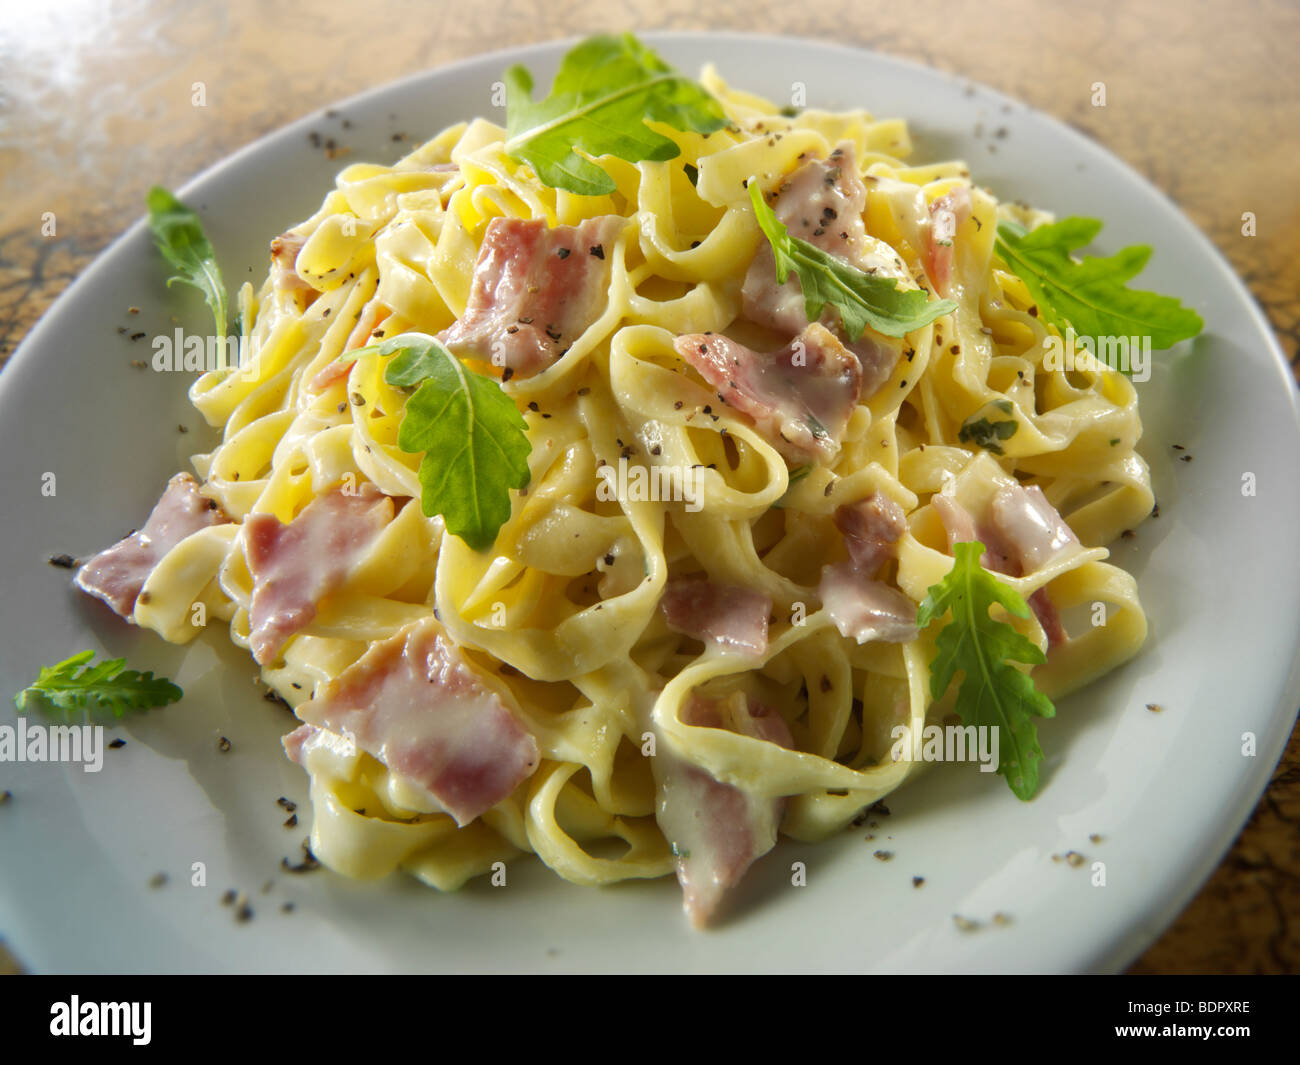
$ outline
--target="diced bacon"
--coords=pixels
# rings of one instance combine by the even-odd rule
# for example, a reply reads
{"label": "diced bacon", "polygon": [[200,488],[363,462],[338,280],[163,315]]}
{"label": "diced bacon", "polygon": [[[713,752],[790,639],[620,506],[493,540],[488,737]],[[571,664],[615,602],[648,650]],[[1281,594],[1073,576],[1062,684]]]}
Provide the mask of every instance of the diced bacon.
{"label": "diced bacon", "polygon": [[999,532],[987,522],[976,523],[974,518],[966,508],[950,495],[940,492],[931,496],[931,503],[944,526],[950,553],[956,543],[979,541],[985,545],[985,553],[981,556],[980,565],[988,570],[1014,576],[1021,575],[1018,566],[1008,551]]}
{"label": "diced bacon", "polygon": [[[662,749],[654,760],[661,787],[656,819],[677,856],[677,874],[683,890],[685,912],[695,927],[703,927],[712,919],[726,893],[739,882],[752,863],[773,848],[786,800],[761,796],[719,781],[704,770]],[[700,727],[725,729],[790,748],[794,743],[784,720],[775,711],[737,695],[727,700],[709,699],[693,694],[682,707],[681,721]]]}
{"label": "diced bacon", "polygon": [[926,263],[927,273],[940,294],[947,296],[951,282],[954,257],[954,241],[958,228],[973,213],[969,187],[960,184],[930,204],[930,230]]}
{"label": "diced bacon", "polygon": [[353,361],[334,359],[311,378],[307,385],[308,392],[321,393],[338,381],[347,378],[353,366]]}
{"label": "diced bacon", "polygon": [[245,520],[243,532],[247,562],[254,584],[250,609],[250,647],[258,664],[271,662],[291,637],[311,622],[320,600],[339,587],[378,534],[393,519],[393,501],[368,484],[352,493],[337,489],[312,501],[286,526],[272,514],[252,514]]}
{"label": "diced bacon", "polygon": [[690,636],[723,649],[756,656],[764,655],[767,649],[769,616],[772,608],[771,598],[754,590],[707,581],[686,579],[671,582],[666,587],[660,604],[670,629]]}
{"label": "diced bacon", "polygon": [[834,523],[841,533],[853,564],[868,575],[872,574],[888,559],[896,555],[896,544],[907,528],[904,512],[899,505],[883,493],[877,491],[861,501],[840,506],[834,514]]}
{"label": "diced bacon", "polygon": [[272,240],[270,246],[272,284],[274,289],[281,292],[308,295],[308,304],[319,294],[315,288],[303,279],[296,271],[296,258],[306,242],[307,237],[287,231]]}
{"label": "diced bacon", "polygon": [[[299,717],[310,725],[353,739],[358,747],[384,763],[391,771],[427,791],[462,827],[505,799],[537,768],[540,753],[533,737],[501,695],[473,669],[439,623],[432,617],[413,623],[390,638],[374,643],[362,657],[298,708]],[[292,740],[286,736],[286,751],[301,751],[302,740]]]}
{"label": "diced bacon", "polygon": [[973,517],[966,508],[956,501],[951,495],[940,492],[932,496],[930,502],[944,527],[950,552],[956,543],[977,541],[978,537]]}
{"label": "diced bacon", "polygon": [[[1006,485],[994,497],[990,508],[991,518],[1020,573],[1032,573],[1057,558],[1081,549],[1082,545],[1073,531],[1047,499],[1039,486]],[[1047,637],[1050,649],[1063,643],[1069,638],[1046,587],[1041,587],[1029,597],[1028,602]]]}
{"label": "diced bacon", "polygon": [[[909,277],[904,264],[892,252],[888,255],[867,236],[863,215],[868,193],[859,175],[854,147],[846,142],[835,149],[827,160],[813,159],[798,168],[775,192],[770,206],[791,234],[866,271],[904,279]],[[790,275],[784,284],[778,283],[772,249],[764,242],[750,265],[742,289],[742,314],[747,319],[784,336],[794,336],[807,328],[806,304],[798,278]],[[847,346],[858,358],[862,368],[862,395],[871,396],[892,373],[898,357],[897,350],[865,334]],[[837,312],[828,307],[820,319],[843,339]]]}
{"label": "diced bacon", "polygon": [[282,746],[288,759],[298,765],[303,765],[304,749],[322,731],[313,725],[302,724],[281,738]]}
{"label": "diced bacon", "polygon": [[[969,511],[947,495],[939,492],[930,498],[945,527],[950,551],[954,543],[978,540],[987,547],[980,564],[991,571],[1017,577],[1032,573],[1059,556],[1082,548],[1077,537],[1046,498],[1039,487],[1006,484],[994,495],[989,508],[989,520],[977,526]],[[1040,587],[1026,600],[1046,634],[1050,648],[1065,642],[1069,638],[1046,587]]]}
{"label": "diced bacon", "polygon": [[[867,241],[863,214],[868,194],[858,174],[854,148],[843,143],[826,160],[812,159],[797,169],[770,196],[770,207],[791,234],[856,265]],[[751,321],[789,337],[806,328],[805,301],[799,281],[790,276],[783,285],[777,282],[775,262],[770,246],[763,243],[750,266],[742,290],[742,314]]]}
{"label": "diced bacon", "polygon": [[862,368],[862,378],[861,393],[863,397],[869,398],[875,395],[880,388],[892,375],[899,358],[899,350],[873,338],[870,332],[864,332],[857,341],[845,343],[846,348],[857,357]]}
{"label": "diced bacon", "polygon": [[190,474],[182,473],[173,477],[142,528],[88,560],[77,573],[75,583],[81,590],[102,600],[122,617],[129,618],[142,589],[156,565],[174,547],[191,534],[209,526],[226,523],[230,520],[214,501],[200,494],[197,483]]}
{"label": "diced bacon", "polygon": [[851,143],[846,141],[837,146],[826,160],[812,159],[794,171],[775,191],[771,208],[792,235],[823,250],[847,259],[860,247],[866,235],[863,213],[866,207],[867,190],[859,175],[855,149]]}
{"label": "diced bacon", "polygon": [[861,368],[857,359],[823,325],[812,324],[787,346],[773,353],[759,353],[721,334],[690,334],[677,337],[673,346],[709,383],[723,401],[750,417],[759,431],[785,456],[797,462],[833,459],[861,391]]}
{"label": "diced bacon", "polygon": [[860,644],[869,641],[906,642],[917,638],[916,604],[898,590],[870,577],[851,562],[824,566],[819,587],[819,594],[823,605],[841,635],[855,639]]}
{"label": "diced bacon", "polygon": [[345,343],[343,352],[350,352],[369,343],[375,330],[390,316],[391,310],[375,298],[367,303]]}
{"label": "diced bacon", "polygon": [[[360,316],[344,344],[343,353],[351,352],[369,343],[375,331],[391,314],[390,309],[376,299],[372,299],[363,309]],[[313,376],[307,386],[309,391],[319,393],[324,391],[337,381],[347,378],[354,363],[340,358],[333,360]]]}
{"label": "diced bacon", "polygon": [[498,217],[489,222],[474,269],[470,295],[464,315],[438,336],[452,352],[505,367],[505,378],[533,376],[552,365],[599,316],[606,302],[614,244],[627,220],[619,216],[607,215],[582,221],[578,226],[547,227],[545,221]]}
{"label": "diced bacon", "polygon": [[990,507],[991,520],[1019,563],[1022,573],[1032,573],[1062,554],[1072,552],[1081,547],[1078,538],[1048,501],[1038,485],[1025,486],[1008,484],[995,494]]}
{"label": "diced bacon", "polygon": [[1039,588],[1028,598],[1027,602],[1044,631],[1050,648],[1055,647],[1067,641],[1069,637],[1061,622],[1059,614],[1045,586]]}

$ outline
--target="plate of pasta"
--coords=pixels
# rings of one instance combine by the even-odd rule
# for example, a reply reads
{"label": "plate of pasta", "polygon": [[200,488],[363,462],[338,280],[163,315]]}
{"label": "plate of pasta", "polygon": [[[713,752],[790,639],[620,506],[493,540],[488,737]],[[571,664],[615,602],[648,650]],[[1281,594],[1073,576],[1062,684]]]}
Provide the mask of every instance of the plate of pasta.
{"label": "plate of pasta", "polygon": [[[147,214],[64,295],[0,376],[0,454],[11,529],[3,674],[17,698],[0,728],[1,852],[0,926],[20,957],[39,970],[1052,971],[1121,968],[1169,922],[1219,859],[1261,793],[1296,716],[1300,570],[1287,539],[1300,514],[1292,461],[1300,434],[1288,370],[1261,314],[1207,240],[1132,170],[1058,123],[987,90],[879,55],[805,41],[739,35],[602,36],[475,59],[354,98],[257,143],[179,191],[150,191]],[[977,127],[995,113],[1010,133],[985,153]]]}

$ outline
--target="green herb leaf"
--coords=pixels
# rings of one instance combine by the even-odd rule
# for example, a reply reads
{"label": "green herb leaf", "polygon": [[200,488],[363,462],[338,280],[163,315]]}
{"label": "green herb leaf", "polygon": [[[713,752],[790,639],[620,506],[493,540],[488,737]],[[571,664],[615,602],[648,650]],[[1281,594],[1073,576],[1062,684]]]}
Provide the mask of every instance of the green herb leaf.
{"label": "green herb leaf", "polygon": [[443,515],[447,530],[478,551],[490,546],[511,512],[510,490],[526,487],[530,476],[527,458],[531,450],[525,420],[495,379],[469,370],[436,339],[422,334],[402,334],[377,345],[379,355],[396,355],[385,368],[384,380],[393,387],[417,388],[407,401],[397,440],[399,448],[411,454],[424,453],[418,472],[421,488],[421,510],[426,516]]}
{"label": "green herb leaf", "polygon": [[18,693],[13,700],[19,712],[26,712],[34,705],[37,709],[71,711],[98,708],[110,710],[119,718],[129,709],[144,709],[176,702],[184,694],[179,687],[166,678],[125,669],[125,658],[113,659],[90,665],[95,653],[87,649],[51,667],[42,667],[37,680]]}
{"label": "green herb leaf", "polygon": [[658,121],[681,131],[712,132],[728,124],[719,102],[696,82],[684,77],[630,34],[589,37],[564,56],[548,96],[534,102],[532,75],[521,65],[512,66],[504,75],[507,97],[507,137],[504,148],[511,157],[531,165],[544,184],[586,196],[612,193],[617,186],[604,170],[586,157],[615,156],[629,162],[670,160],[680,155],[675,142],[650,128],[646,120]]}
{"label": "green herb leaf", "polygon": [[205,234],[197,214],[178,200],[165,188],[155,185],[148,193],[149,224],[157,247],[166,260],[178,272],[166,281],[169,288],[175,281],[192,286],[201,292],[212,311],[219,342],[224,343],[227,333],[227,295],[213,249]]}
{"label": "green herb leaf", "polygon": [[931,663],[931,698],[941,699],[959,668],[963,673],[954,708],[964,724],[999,728],[1000,773],[1006,777],[1012,792],[1024,801],[1032,797],[1038,787],[1038,765],[1043,755],[1039,745],[1034,717],[1052,717],[1056,713],[1052,702],[1034,686],[1031,676],[1009,664],[1013,661],[1033,665],[1046,661],[1043,652],[1006,621],[993,620],[988,609],[998,603],[1016,617],[1029,617],[1029,608],[1022,597],[979,565],[986,546],[979,542],[954,544],[954,566],[941,582],[930,587],[918,610],[917,625],[922,628],[948,611],[952,618],[938,634],[936,655]]}
{"label": "green herb leaf", "polygon": [[967,419],[958,432],[959,441],[963,443],[972,443],[998,456],[1004,453],[999,441],[1006,440],[1015,435],[1019,425],[1015,419],[997,420],[991,421],[986,417]]}
{"label": "green herb leaf", "polygon": [[1018,225],[999,224],[996,250],[1001,259],[1023,280],[1045,319],[1064,334],[1068,325],[1083,337],[1151,336],[1152,348],[1163,349],[1199,334],[1204,325],[1199,315],[1173,297],[1128,288],[1125,284],[1145,267],[1152,250],[1144,245],[1132,245],[1107,258],[1087,257],[1077,262],[1069,252],[1089,244],[1102,228],[1101,220],[1072,216],[1023,233]]}
{"label": "green herb leaf", "polygon": [[810,322],[817,321],[828,303],[839,312],[845,334],[851,342],[856,341],[867,326],[886,336],[900,337],[957,309],[955,301],[944,299],[931,301],[928,293],[920,289],[906,290],[899,288],[895,279],[869,274],[807,242],[792,236],[765,201],[757,180],[751,177],[748,186],[756,217],[773,250],[778,281],[784,284],[792,270],[798,279],[805,301],[805,313]]}

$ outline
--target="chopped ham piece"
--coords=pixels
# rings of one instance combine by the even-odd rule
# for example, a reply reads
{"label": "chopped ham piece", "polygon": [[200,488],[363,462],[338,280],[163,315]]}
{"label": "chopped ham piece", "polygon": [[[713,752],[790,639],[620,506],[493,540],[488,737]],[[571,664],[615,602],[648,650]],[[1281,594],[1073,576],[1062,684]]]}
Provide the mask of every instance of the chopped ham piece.
{"label": "chopped ham piece", "polygon": [[545,221],[495,217],[488,225],[474,269],[471,291],[464,315],[437,337],[453,352],[505,367],[505,376],[531,377],[552,365],[599,316],[605,304],[610,276],[610,261],[615,241],[627,221],[620,216],[607,215],[585,220],[577,226],[547,227]]}
{"label": "chopped ham piece", "polygon": [[877,491],[857,503],[841,505],[835,512],[834,523],[842,534],[852,563],[866,574],[871,575],[888,559],[895,555],[897,543],[907,528],[904,512],[899,505],[883,493]]}
{"label": "chopped ham piece", "polygon": [[[366,304],[344,345],[343,353],[351,352],[369,343],[375,330],[392,312],[375,298]],[[352,368],[353,362],[339,358],[332,361],[313,376],[307,386],[309,391],[317,393],[324,391],[337,381],[347,378]]]}
{"label": "chopped ham piece", "polygon": [[941,295],[947,295],[951,284],[954,255],[953,243],[959,226],[973,213],[969,187],[960,185],[930,204],[930,232],[926,262],[927,273]]}
{"label": "chopped ham piece", "polygon": [[320,600],[340,586],[374,539],[393,518],[393,501],[368,484],[350,494],[338,489],[313,500],[286,526],[270,513],[251,514],[244,523],[245,552],[254,584],[250,609],[250,647],[258,664],[271,662],[291,637],[311,622]]}
{"label": "chopped ham piece", "polygon": [[859,175],[855,149],[850,142],[843,142],[824,160],[813,158],[795,170],[775,191],[771,208],[792,236],[846,259],[852,258],[861,248],[867,235],[863,217],[867,199],[866,187]]}
{"label": "chopped ham piece", "polygon": [[[540,753],[533,737],[499,693],[473,669],[439,623],[431,617],[412,624],[386,640],[377,642],[357,661],[298,708],[299,717],[308,724],[354,740],[357,746],[385,764],[390,770],[426,790],[462,827],[505,799],[537,768]],[[287,754],[300,757],[304,739],[299,729],[284,739]]]}
{"label": "chopped ham piece", "polygon": [[304,765],[304,750],[318,734],[322,731],[314,725],[302,724],[281,738],[282,746],[289,760],[300,766]]}
{"label": "chopped ham piece", "polygon": [[[710,921],[726,893],[739,882],[754,861],[773,848],[786,800],[761,796],[716,780],[711,774],[661,748],[653,762],[661,786],[656,817],[677,858],[677,874],[683,890],[685,910],[694,927],[702,927]],[[681,720],[688,725],[724,729],[791,748],[794,742],[781,715],[738,694],[726,700],[709,699],[693,694],[682,707]]]}
{"label": "chopped ham piece", "polygon": [[999,489],[992,501],[990,511],[992,522],[1019,562],[1022,573],[1032,573],[1062,554],[1071,553],[1081,547],[1078,538],[1048,501],[1038,485],[1025,486],[1009,484]]}
{"label": "chopped ham piece", "polygon": [[672,581],[665,589],[661,604],[669,628],[723,649],[756,656],[764,655],[767,649],[769,616],[772,608],[772,598],[750,589],[713,583],[708,580],[687,580]]}
{"label": "chopped ham piece", "polygon": [[173,477],[142,528],[88,560],[78,572],[74,582],[81,590],[102,600],[122,617],[129,619],[142,588],[158,562],[174,547],[191,534],[209,526],[226,523],[230,520],[214,501],[200,494],[197,483],[190,474],[182,473]]}
{"label": "chopped ham piece", "polygon": [[849,562],[824,566],[819,587],[819,594],[824,607],[842,636],[854,638],[859,644],[874,640],[889,642],[906,642],[916,638],[916,604],[900,591],[870,577],[853,563]]}
{"label": "chopped ham piece", "polygon": [[[978,540],[987,546],[980,564],[991,571],[1017,577],[1032,573],[1056,558],[1082,548],[1078,538],[1036,485],[1005,484],[994,496],[989,507],[989,520],[977,526],[969,511],[949,496],[939,492],[930,498],[945,527],[950,549],[954,543]],[[1046,587],[1041,587],[1026,600],[1048,638],[1049,647],[1055,647],[1069,639]]]}
{"label": "chopped ham piece", "polygon": [[353,364],[352,360],[334,359],[311,378],[307,385],[307,390],[314,393],[321,393],[338,381],[346,379],[351,371]]}
{"label": "chopped ham piece", "polygon": [[950,495],[940,491],[932,496],[930,502],[944,526],[950,552],[956,543],[973,542],[979,539],[976,530],[974,520],[970,512]]}
{"label": "chopped ham piece", "polygon": [[[776,191],[770,206],[791,234],[868,272],[907,278],[906,267],[895,257],[888,257],[868,239],[863,217],[868,192],[859,176],[854,148],[846,142],[835,149],[827,160],[813,159],[798,168]],[[742,316],[781,335],[793,336],[807,328],[806,304],[799,281],[794,275],[779,285],[771,247],[764,243],[748,269],[742,291]],[[896,350],[865,333],[848,347],[858,358],[863,372],[862,393],[870,397],[891,374],[899,356]],[[838,313],[828,307],[822,315],[821,323],[835,329],[840,338]]]}
{"label": "chopped ham piece", "polygon": [[[993,498],[990,509],[992,523],[998,531],[1020,573],[1032,573],[1056,558],[1083,548],[1073,531],[1046,498],[1039,486],[1006,485]],[[1055,647],[1069,639],[1046,587],[1041,587],[1029,597],[1028,602],[1045,633],[1050,647]]]}
{"label": "chopped ham piece", "polygon": [[307,295],[309,304],[318,294],[317,290],[297,273],[296,262],[299,253],[306,242],[306,236],[287,232],[271,240],[270,252],[272,263],[271,274],[273,289],[282,292]]}
{"label": "chopped ham piece", "polygon": [[931,503],[944,526],[950,553],[956,543],[978,541],[985,545],[985,553],[981,556],[980,565],[988,570],[1014,576],[1020,576],[1019,570],[1004,544],[1000,533],[987,522],[982,522],[977,526],[974,518],[966,508],[951,496],[941,492],[931,496]]}
{"label": "chopped ham piece", "polygon": [[758,353],[721,334],[689,334],[675,338],[674,347],[711,384],[722,400],[748,416],[782,454],[795,461],[830,460],[839,450],[840,440],[860,395],[862,371],[858,360],[821,324],[812,324],[784,349],[770,353]]}
{"label": "chopped ham piece", "polygon": [[1049,649],[1057,646],[1067,641],[1069,637],[1060,619],[1059,613],[1050,597],[1046,587],[1041,587],[1028,598],[1027,603],[1042,627],[1048,640]]}

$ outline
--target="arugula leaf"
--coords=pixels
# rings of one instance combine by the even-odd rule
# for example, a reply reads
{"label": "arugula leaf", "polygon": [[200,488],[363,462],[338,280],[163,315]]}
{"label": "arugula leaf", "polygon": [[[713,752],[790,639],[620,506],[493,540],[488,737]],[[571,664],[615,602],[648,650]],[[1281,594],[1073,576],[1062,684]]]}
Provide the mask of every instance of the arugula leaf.
{"label": "arugula leaf", "polygon": [[525,488],[531,475],[526,461],[531,449],[522,415],[494,378],[471,371],[435,339],[422,334],[402,334],[377,345],[379,355],[396,355],[385,368],[384,379],[390,386],[416,389],[408,400],[398,432],[397,445],[410,454],[424,453],[418,472],[421,488],[421,510],[426,516],[443,515],[447,530],[478,551],[490,546],[511,512],[510,490]]}
{"label": "arugula leaf", "polygon": [[991,619],[988,608],[998,603],[1016,617],[1029,617],[1029,608],[1022,597],[979,565],[986,546],[978,542],[954,544],[955,564],[943,580],[929,588],[916,617],[920,629],[950,610],[951,619],[938,634],[936,655],[931,663],[931,695],[936,701],[944,695],[958,668],[964,672],[954,708],[964,724],[999,728],[1000,773],[1006,777],[1012,792],[1024,801],[1032,797],[1038,787],[1038,764],[1043,756],[1033,718],[1055,716],[1053,703],[1035,688],[1031,676],[1009,664],[1013,661],[1033,665],[1046,661],[1042,651],[1008,623]]}
{"label": "arugula leaf", "polygon": [[213,314],[219,342],[224,343],[227,333],[227,295],[214,251],[204,232],[199,216],[162,186],[155,186],[148,192],[149,225],[158,249],[170,265],[179,272],[167,280],[168,287],[177,282],[189,285],[201,291]]}
{"label": "arugula leaf", "polygon": [[125,669],[125,658],[112,659],[90,666],[95,652],[87,649],[51,667],[41,667],[38,679],[18,693],[13,700],[20,714],[34,706],[47,711],[58,709],[66,712],[93,707],[110,710],[119,718],[129,709],[144,709],[176,702],[184,694],[179,687],[166,678]]}
{"label": "arugula leaf", "polygon": [[564,56],[548,96],[536,102],[532,98],[533,80],[528,70],[517,64],[505,72],[507,119],[506,152],[514,159],[530,164],[545,185],[588,196],[608,194],[617,187],[606,172],[587,157],[612,155],[629,162],[670,160],[680,155],[676,143],[647,126],[647,120],[658,121],[678,130],[706,133],[722,129],[728,122],[718,101],[698,84],[682,75],[628,33],[619,36],[601,35],[583,41]]}
{"label": "arugula leaf", "polygon": [[1101,220],[1072,216],[1022,234],[1018,226],[1000,223],[995,249],[1008,267],[1022,279],[1046,320],[1064,334],[1068,324],[1078,335],[1087,337],[1150,336],[1153,348],[1164,349],[1200,333],[1204,324],[1199,315],[1173,297],[1128,288],[1125,284],[1144,268],[1151,254],[1150,246],[1132,245],[1105,259],[1088,256],[1077,262],[1069,253],[1092,242],[1103,226]]}
{"label": "arugula leaf", "polygon": [[1018,430],[1018,422],[1014,420],[1002,420],[990,422],[986,417],[964,423],[959,432],[959,440],[963,443],[971,443],[993,454],[1000,455],[1004,454],[1000,441],[1008,439]]}
{"label": "arugula leaf", "polygon": [[957,303],[946,299],[931,301],[928,293],[921,289],[905,290],[898,287],[895,279],[869,274],[807,242],[792,236],[765,201],[757,180],[751,177],[748,186],[756,217],[773,250],[778,281],[784,284],[793,269],[805,298],[805,313],[810,322],[818,321],[827,302],[837,310],[849,341],[856,341],[868,325],[883,335],[899,338],[957,309]]}
{"label": "arugula leaf", "polygon": [[[1000,442],[1011,438],[1017,432],[1019,423],[1014,418],[991,420],[987,417],[972,417],[965,421],[958,432],[959,441],[963,443],[972,443],[994,454],[1002,455],[1003,451]],[[991,405],[1006,414],[1012,414],[1015,408],[1011,402],[1006,400],[998,400]]]}

